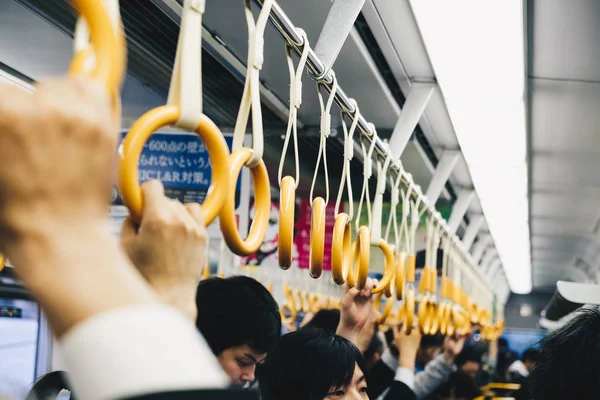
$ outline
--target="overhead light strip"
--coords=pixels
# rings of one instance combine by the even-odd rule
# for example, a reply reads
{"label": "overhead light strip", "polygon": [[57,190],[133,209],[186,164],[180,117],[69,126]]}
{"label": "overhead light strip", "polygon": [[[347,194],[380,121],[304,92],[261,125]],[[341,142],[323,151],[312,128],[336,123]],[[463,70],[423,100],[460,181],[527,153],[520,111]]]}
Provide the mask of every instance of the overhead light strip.
{"label": "overhead light strip", "polygon": [[443,94],[456,134],[467,164],[493,239],[503,265],[508,283],[513,293],[530,293],[532,287],[528,201],[527,150],[525,108],[525,70],[523,5],[521,1],[505,1],[483,2],[479,0],[411,0],[411,5]]}

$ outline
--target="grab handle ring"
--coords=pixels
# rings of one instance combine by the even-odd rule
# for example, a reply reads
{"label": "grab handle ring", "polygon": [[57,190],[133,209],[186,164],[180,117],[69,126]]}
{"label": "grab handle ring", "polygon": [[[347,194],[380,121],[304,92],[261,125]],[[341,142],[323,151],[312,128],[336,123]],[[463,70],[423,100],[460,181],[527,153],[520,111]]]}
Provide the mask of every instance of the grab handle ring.
{"label": "grab handle ring", "polygon": [[[161,127],[173,124],[179,119],[180,111],[176,105],[165,105],[149,111],[136,121],[125,138],[119,152],[117,184],[124,203],[129,209],[134,219],[140,222],[143,208],[143,199],[138,177],[139,170],[138,163],[144,145],[151,135]],[[195,131],[202,140],[208,151],[211,160],[212,168],[211,185],[206,199],[202,205],[206,227],[216,218],[224,204],[229,186],[229,151],[224,138],[218,127],[206,116],[202,115]]]}
{"label": "grab handle ring", "polygon": [[70,75],[84,74],[101,82],[110,93],[114,93],[120,87],[124,77],[125,59],[125,42],[117,37],[117,29],[114,28],[109,14],[103,2],[96,0],[72,0],[73,5],[77,11],[85,20],[89,27],[89,32],[91,44],[96,60],[95,64],[93,68],[87,68],[85,61],[90,53],[82,54],[76,54],[73,59],[69,71]]}
{"label": "grab handle ring", "polygon": [[270,188],[267,170],[264,163],[261,159],[256,167],[250,169],[254,183],[255,205],[255,209],[256,213],[251,226],[250,231],[246,239],[242,240],[237,229],[235,214],[235,196],[237,177],[240,173],[241,169],[252,157],[252,150],[243,147],[233,151],[229,157],[229,172],[230,186],[227,192],[226,200],[220,215],[219,223],[225,241],[232,252],[240,256],[248,256],[254,253],[258,250],[264,239],[269,223],[270,216],[271,198]]}

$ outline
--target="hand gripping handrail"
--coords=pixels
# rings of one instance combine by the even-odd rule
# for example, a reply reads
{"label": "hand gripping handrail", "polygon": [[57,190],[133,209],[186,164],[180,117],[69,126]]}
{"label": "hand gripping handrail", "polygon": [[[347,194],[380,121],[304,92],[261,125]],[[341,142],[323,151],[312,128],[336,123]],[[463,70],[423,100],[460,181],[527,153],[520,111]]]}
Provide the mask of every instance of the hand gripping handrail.
{"label": "hand gripping handrail", "polygon": [[[320,141],[316,164],[311,185],[310,194],[310,202],[312,210],[311,220],[310,243],[310,260],[309,264],[310,276],[315,279],[321,277],[323,266],[325,239],[326,213],[326,207],[329,200],[329,186],[327,160],[326,143],[331,131],[331,110],[337,89],[337,80],[333,74],[334,83],[332,91],[326,103],[324,103],[321,91],[321,84],[317,82],[317,92],[319,100],[321,112],[320,137]],[[324,175],[325,181],[325,198],[319,196],[314,199],[313,195],[321,159],[323,160]]]}
{"label": "hand gripping handrail", "polygon": [[[344,135],[344,161],[335,208],[335,219],[331,250],[332,277],[336,284],[341,285],[345,283],[349,272],[353,267],[354,260],[353,255],[351,232],[351,223],[353,216],[353,196],[351,183],[350,164],[353,157],[354,133],[358,124],[359,109],[354,100],[355,107],[355,113],[349,132],[347,128],[343,112],[341,112],[341,118]],[[349,213],[339,213],[339,207],[341,202],[344,186],[346,186],[348,195]]]}
{"label": "hand gripping handrail", "polygon": [[[255,253],[263,242],[269,223],[271,203],[271,196],[269,179],[267,169],[262,159],[264,147],[259,75],[262,68],[264,57],[264,34],[273,0],[266,0],[256,22],[251,9],[250,0],[244,0],[245,12],[248,30],[248,54],[247,71],[243,94],[234,130],[232,152],[229,158],[229,188],[227,195],[226,202],[219,215],[219,222],[223,237],[232,252],[241,256],[247,256]],[[236,222],[235,209],[235,202],[236,182],[244,165],[250,169],[254,184],[255,214],[247,237],[244,241],[240,236]],[[252,149],[242,147],[246,128],[250,114],[252,109]]]}
{"label": "hand gripping handrail", "polygon": [[135,221],[140,221],[143,207],[143,199],[138,177],[138,161],[145,143],[154,132],[164,126],[172,124],[180,128],[196,132],[202,140],[208,151],[212,167],[211,185],[207,197],[202,206],[206,225],[210,224],[217,216],[225,203],[230,181],[229,172],[228,149],[224,138],[218,127],[202,112],[201,49],[202,15],[204,11],[205,0],[184,0],[179,39],[167,105],[155,108],[147,112],[136,121],[125,138],[119,152],[118,173],[117,183],[124,202]]}
{"label": "hand gripping handrail", "polygon": [[[308,39],[305,32],[301,30],[300,34],[303,39],[303,51],[298,64],[297,69],[294,69],[290,46],[286,41],[285,50],[290,78],[290,102],[288,123],[287,127],[278,171],[278,177],[280,189],[279,225],[278,248],[278,259],[280,268],[286,270],[291,267],[293,259],[293,243],[295,216],[295,208],[296,204],[295,193],[299,183],[299,163],[297,133],[297,114],[302,102],[302,76],[306,63],[309,47]],[[295,177],[288,175],[282,178],[285,158],[291,135],[293,138]]]}

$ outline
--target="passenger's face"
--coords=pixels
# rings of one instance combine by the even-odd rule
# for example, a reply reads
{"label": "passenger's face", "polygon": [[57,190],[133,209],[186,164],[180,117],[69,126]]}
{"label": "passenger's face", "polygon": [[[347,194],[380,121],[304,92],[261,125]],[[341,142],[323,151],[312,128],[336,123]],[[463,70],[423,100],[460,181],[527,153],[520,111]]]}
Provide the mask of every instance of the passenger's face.
{"label": "passenger's face", "polygon": [[367,394],[367,386],[364,374],[356,363],[353,377],[350,383],[346,386],[338,388],[331,388],[330,391],[324,400],[368,400],[369,398]]}
{"label": "passenger's face", "polygon": [[466,373],[472,377],[476,376],[478,372],[480,367],[479,363],[470,361],[467,361],[461,368],[462,371]]}
{"label": "passenger's face", "polygon": [[224,350],[218,357],[219,362],[223,370],[229,377],[233,385],[244,385],[255,380],[255,369],[257,364],[263,362],[266,356],[266,353],[258,353],[253,350],[247,345],[242,345]]}

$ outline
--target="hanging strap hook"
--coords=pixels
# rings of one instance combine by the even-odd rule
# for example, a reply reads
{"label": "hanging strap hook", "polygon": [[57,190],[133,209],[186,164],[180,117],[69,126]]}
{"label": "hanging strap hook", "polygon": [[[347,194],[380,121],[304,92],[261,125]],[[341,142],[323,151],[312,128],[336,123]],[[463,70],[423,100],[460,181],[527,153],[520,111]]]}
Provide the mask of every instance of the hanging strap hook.
{"label": "hanging strap hook", "polygon": [[252,127],[253,149],[251,158],[246,162],[246,166],[252,168],[257,166],[263,155],[264,147],[263,128],[260,93],[260,70],[262,69],[264,58],[264,33],[273,3],[273,0],[265,0],[262,7],[257,20],[255,22],[250,3],[250,0],[244,0],[245,10],[248,32],[248,56],[246,80],[239,110],[234,130],[234,135],[232,147],[234,151],[242,147],[249,116],[252,110]]}

